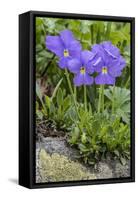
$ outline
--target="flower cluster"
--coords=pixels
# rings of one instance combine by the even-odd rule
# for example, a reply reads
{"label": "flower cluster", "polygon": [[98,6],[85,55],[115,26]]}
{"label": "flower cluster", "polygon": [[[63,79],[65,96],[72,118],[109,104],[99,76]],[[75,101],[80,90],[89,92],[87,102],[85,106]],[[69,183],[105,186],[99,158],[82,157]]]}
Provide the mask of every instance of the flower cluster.
{"label": "flower cluster", "polygon": [[[47,36],[46,39],[46,46],[47,48],[58,56],[59,60],[58,65],[59,63],[59,67],[63,69],[66,68],[71,72],[74,74],[74,84],[77,86],[86,85],[90,85],[94,82],[97,84],[101,84],[101,85],[105,84],[114,85],[115,83],[116,77],[120,76],[124,67],[125,67],[126,63],[125,59],[120,55],[120,50],[116,47],[109,41],[101,42],[103,43],[93,45],[91,51],[87,50],[82,50],[82,48],[80,42],[75,39],[72,32],[69,30],[64,30],[60,32],[59,36]],[[91,76],[94,73],[96,73],[95,79]]]}

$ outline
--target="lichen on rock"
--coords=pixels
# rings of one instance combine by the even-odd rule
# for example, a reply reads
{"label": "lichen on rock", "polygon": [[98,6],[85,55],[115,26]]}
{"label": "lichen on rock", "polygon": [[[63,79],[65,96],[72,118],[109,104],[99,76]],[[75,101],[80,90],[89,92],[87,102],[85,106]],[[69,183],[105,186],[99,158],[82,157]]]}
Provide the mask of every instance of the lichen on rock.
{"label": "lichen on rock", "polygon": [[41,178],[42,179],[41,182],[53,182],[68,181],[87,180],[89,180],[96,179],[95,175],[91,174],[93,173],[88,172],[88,170],[79,163],[74,161],[72,161],[65,156],[57,153],[49,154],[44,150],[46,149],[41,149],[39,153],[39,170]]}

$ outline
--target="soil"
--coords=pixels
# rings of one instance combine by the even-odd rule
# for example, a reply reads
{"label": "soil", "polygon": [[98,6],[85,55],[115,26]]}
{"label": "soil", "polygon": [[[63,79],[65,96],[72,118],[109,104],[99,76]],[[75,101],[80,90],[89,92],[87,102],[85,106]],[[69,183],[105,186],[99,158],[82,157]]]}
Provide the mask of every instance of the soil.
{"label": "soil", "polygon": [[57,130],[54,125],[52,121],[48,120],[50,121],[45,121],[47,120],[40,122],[39,122],[36,127],[36,139],[38,140],[44,137],[59,137],[57,138],[62,137],[60,138],[65,137],[66,137],[67,133],[66,135],[65,131],[61,130]]}

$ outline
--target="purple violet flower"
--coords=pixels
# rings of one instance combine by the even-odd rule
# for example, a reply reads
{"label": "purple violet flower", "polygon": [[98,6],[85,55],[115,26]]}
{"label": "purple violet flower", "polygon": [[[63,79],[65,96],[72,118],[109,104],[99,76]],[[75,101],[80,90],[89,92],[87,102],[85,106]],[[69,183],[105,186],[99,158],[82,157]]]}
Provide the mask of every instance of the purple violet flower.
{"label": "purple violet flower", "polygon": [[107,41],[100,44],[96,44],[93,46],[92,47],[92,51],[95,55],[96,62],[92,64],[92,65],[97,73],[98,71],[98,75],[95,78],[95,83],[98,84],[107,84],[114,85],[115,83],[115,79],[121,75],[122,71],[126,64],[126,62],[124,58],[120,55],[120,52],[118,48],[113,45],[112,44],[112,43]]}
{"label": "purple violet flower", "polygon": [[75,76],[73,80],[75,85],[77,86],[86,85],[91,85],[93,82],[93,77],[89,76],[94,72],[94,69],[91,64],[94,54],[90,51],[89,51],[86,50],[81,52],[79,57],[77,58],[71,59],[68,63],[68,67],[69,71],[70,71],[75,74]]}
{"label": "purple violet flower", "polygon": [[74,38],[73,33],[69,30],[64,30],[60,32],[59,36],[47,36],[46,39],[46,47],[51,51],[56,54],[59,58],[59,65],[62,69],[67,67],[68,65],[68,61],[77,56],[80,55],[81,48],[81,44]]}

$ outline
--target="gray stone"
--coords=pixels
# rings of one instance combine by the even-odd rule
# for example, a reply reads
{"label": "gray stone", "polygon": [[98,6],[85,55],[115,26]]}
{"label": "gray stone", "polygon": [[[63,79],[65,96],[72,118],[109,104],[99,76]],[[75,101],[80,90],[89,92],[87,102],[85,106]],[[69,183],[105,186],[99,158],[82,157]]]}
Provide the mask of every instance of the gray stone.
{"label": "gray stone", "polygon": [[125,165],[123,165],[117,160],[116,162],[115,160],[114,169],[114,177],[118,178],[123,177],[129,177],[130,175],[130,160],[127,161]]}
{"label": "gray stone", "polygon": [[[62,137],[42,137],[40,142],[37,142],[36,145],[36,182],[41,182],[42,180],[42,178],[39,171],[40,167],[39,158],[39,153],[41,149],[45,149],[46,152],[51,155],[54,153],[56,153],[60,155],[63,155],[70,159],[70,160],[79,162],[80,163],[78,158],[79,156],[79,151],[75,148],[71,147],[66,141],[66,138]],[[130,175],[130,161],[127,161],[125,165],[122,165],[119,160],[112,160],[110,154],[107,159],[104,159],[98,162],[95,167],[89,165],[85,165],[85,164],[81,162],[82,165],[89,171],[93,174],[94,174],[97,179],[107,179],[112,178],[129,177]]]}
{"label": "gray stone", "polygon": [[100,161],[97,165],[95,172],[97,178],[100,179],[104,179],[113,178],[113,174],[111,166],[107,163],[102,161]]}
{"label": "gray stone", "polygon": [[73,160],[76,159],[77,156],[78,158],[79,152],[76,148],[73,148],[69,145],[68,144],[65,139],[66,138],[50,137],[45,137],[41,142],[36,144],[36,148],[42,148],[46,150],[46,152],[50,154],[55,153],[59,153],[60,155],[64,155],[69,157],[69,158]]}

